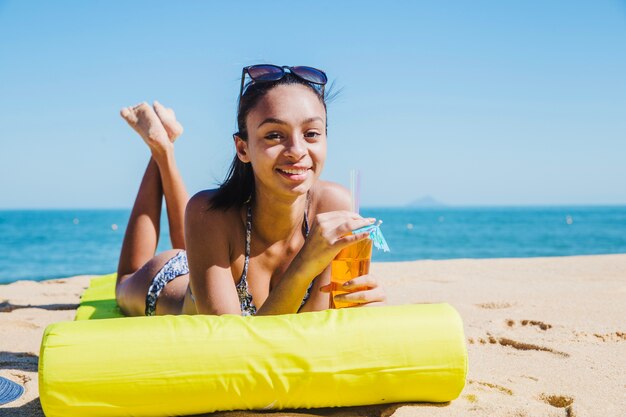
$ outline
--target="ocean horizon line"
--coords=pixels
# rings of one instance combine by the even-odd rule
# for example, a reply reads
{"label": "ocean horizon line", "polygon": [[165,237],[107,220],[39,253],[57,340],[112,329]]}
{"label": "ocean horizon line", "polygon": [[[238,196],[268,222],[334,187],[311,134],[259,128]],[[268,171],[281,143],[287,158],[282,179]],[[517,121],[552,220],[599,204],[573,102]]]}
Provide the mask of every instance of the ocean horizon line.
{"label": "ocean horizon line", "polygon": [[[445,204],[429,206],[429,205],[422,206],[409,204],[403,205],[363,205],[359,208],[363,210],[392,209],[425,210],[452,209],[492,209],[537,208],[600,208],[604,207],[611,208],[618,208],[622,207],[626,208],[626,202],[622,203],[563,203],[553,204],[549,203],[509,204]],[[120,206],[102,207],[92,206],[84,206],[82,207],[0,207],[0,212],[17,211],[95,211],[118,210],[131,210],[133,206],[128,206],[124,207]]]}

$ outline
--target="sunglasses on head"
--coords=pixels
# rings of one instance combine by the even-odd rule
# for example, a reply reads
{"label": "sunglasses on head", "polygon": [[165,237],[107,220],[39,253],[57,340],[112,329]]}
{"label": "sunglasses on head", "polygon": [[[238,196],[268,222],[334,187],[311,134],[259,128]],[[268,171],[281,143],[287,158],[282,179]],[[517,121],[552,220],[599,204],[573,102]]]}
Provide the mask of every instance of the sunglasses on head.
{"label": "sunglasses on head", "polygon": [[280,66],[268,64],[259,64],[242,68],[242,75],[240,93],[240,102],[244,91],[244,84],[246,72],[253,83],[264,82],[271,82],[281,80],[286,74],[287,70],[297,77],[307,82],[321,86],[321,94],[324,95],[324,87],[327,82],[327,76],[323,71],[312,67],[304,66]]}

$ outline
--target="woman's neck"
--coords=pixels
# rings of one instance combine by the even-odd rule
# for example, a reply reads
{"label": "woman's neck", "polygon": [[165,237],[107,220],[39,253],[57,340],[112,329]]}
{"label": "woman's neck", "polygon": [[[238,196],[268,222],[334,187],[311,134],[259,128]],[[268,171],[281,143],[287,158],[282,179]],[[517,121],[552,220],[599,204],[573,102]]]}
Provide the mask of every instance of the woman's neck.
{"label": "woman's neck", "polygon": [[302,227],[304,214],[308,207],[308,194],[301,195],[294,198],[286,197],[281,197],[264,193],[255,193],[252,203],[252,220],[254,233],[265,242],[272,243],[288,239],[295,235],[295,232]]}

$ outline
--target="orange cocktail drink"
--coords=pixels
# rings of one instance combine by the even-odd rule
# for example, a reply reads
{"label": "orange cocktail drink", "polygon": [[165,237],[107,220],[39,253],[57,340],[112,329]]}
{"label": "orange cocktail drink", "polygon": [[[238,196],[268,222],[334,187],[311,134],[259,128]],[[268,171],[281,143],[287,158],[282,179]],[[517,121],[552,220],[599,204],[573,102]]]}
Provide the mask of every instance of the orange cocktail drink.
{"label": "orange cocktail drink", "polygon": [[331,281],[330,308],[340,308],[358,305],[358,303],[335,301],[335,295],[344,294],[351,292],[343,289],[342,284],[361,275],[365,275],[369,273],[370,263],[372,251],[372,240],[368,238],[353,244],[341,250],[331,263]]}

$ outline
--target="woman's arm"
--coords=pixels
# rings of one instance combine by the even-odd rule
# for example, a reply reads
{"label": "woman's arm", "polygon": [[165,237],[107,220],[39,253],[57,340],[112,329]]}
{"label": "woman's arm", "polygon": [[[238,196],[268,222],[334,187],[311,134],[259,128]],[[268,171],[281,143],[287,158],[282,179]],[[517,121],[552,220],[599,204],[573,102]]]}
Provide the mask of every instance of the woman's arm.
{"label": "woman's arm", "polygon": [[213,315],[232,314],[241,315],[241,310],[237,293],[231,270],[229,250],[228,223],[225,212],[218,210],[207,210],[212,191],[201,191],[192,197],[187,206],[185,216],[185,241],[190,273],[189,281],[195,300],[197,310],[199,314],[209,314]]}
{"label": "woman's arm", "polygon": [[321,274],[316,277],[311,288],[309,297],[306,302],[302,306],[298,312],[305,312],[320,311],[328,309],[330,306],[330,296],[329,292],[323,292],[324,287],[327,287],[330,283],[331,266],[329,265]]}
{"label": "woman's arm", "polygon": [[[257,313],[259,315],[294,313],[298,311],[316,311],[328,308],[328,294],[320,293],[320,288],[330,282],[330,262],[341,249],[357,241],[367,238],[367,233],[356,235],[351,234],[352,230],[371,224],[375,220],[362,218],[358,215],[349,211],[350,205],[350,196],[347,190],[337,184],[325,182],[320,182],[313,199],[316,215],[311,225],[310,231],[304,246],[294,259]],[[309,285],[315,278],[311,291],[310,296],[304,306],[300,307],[303,298]]]}
{"label": "woman's arm", "polygon": [[[344,302],[358,303],[358,306],[366,306],[385,305],[386,295],[384,288],[374,275],[369,274],[352,279],[346,286],[345,290],[351,291],[350,293],[337,296],[336,300],[340,300]],[[330,300],[331,267],[328,265],[321,274],[316,277],[313,284],[309,298],[298,312],[318,311],[328,309]],[[348,190],[336,184],[328,183],[324,197],[321,202],[321,210],[348,210],[350,206],[350,198]]]}

